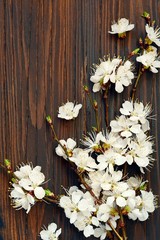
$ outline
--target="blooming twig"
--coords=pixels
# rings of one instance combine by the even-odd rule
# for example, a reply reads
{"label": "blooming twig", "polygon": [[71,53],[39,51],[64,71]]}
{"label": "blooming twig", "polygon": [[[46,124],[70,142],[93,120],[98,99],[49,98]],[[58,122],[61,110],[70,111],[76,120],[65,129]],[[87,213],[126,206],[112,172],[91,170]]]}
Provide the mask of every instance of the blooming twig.
{"label": "blooming twig", "polygon": [[98,105],[96,100],[93,100],[91,95],[87,86],[86,85],[83,87],[85,92],[87,95],[89,99],[90,103],[94,110],[96,122],[97,132],[100,132],[100,125],[98,115]]}

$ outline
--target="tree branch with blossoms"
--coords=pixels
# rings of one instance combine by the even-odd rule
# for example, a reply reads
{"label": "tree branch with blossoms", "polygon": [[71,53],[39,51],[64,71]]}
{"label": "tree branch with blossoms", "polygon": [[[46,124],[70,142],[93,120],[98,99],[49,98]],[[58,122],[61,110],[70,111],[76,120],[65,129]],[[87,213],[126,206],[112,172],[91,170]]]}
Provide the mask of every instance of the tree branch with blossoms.
{"label": "tree branch with blossoms", "polygon": [[[73,186],[65,190],[65,195],[58,195],[48,189],[44,189],[45,177],[40,166],[33,167],[32,164],[21,164],[16,171],[13,171],[9,160],[5,160],[4,165],[0,165],[7,171],[10,176],[10,196],[14,209],[25,209],[27,214],[37,202],[44,202],[56,204],[63,209],[66,216],[73,225],[87,237],[93,236],[101,240],[108,239],[114,239],[114,236],[120,240],[127,240],[126,224],[125,222],[126,218],[133,221],[137,220],[142,221],[146,221],[151,213],[153,213],[157,206],[157,199],[147,185],[147,180],[143,180],[146,169],[150,169],[154,163],[153,155],[153,137],[149,136],[150,124],[149,120],[152,109],[150,104],[145,105],[136,98],[136,93],[139,82],[143,75],[143,71],[150,71],[153,73],[157,73],[160,66],[160,60],[157,47],[160,47],[160,28],[154,27],[155,23],[147,12],[144,12],[142,16],[146,21],[145,29],[147,34],[144,40],[140,38],[138,47],[129,54],[127,58],[119,56],[111,58],[110,54],[100,60],[99,64],[93,64],[92,73],[90,80],[93,84],[93,92],[96,93],[100,92],[105,99],[105,114],[106,126],[101,127],[99,119],[97,102],[92,98],[88,87],[84,85],[84,90],[87,95],[95,113],[96,127],[91,126],[91,129],[82,137],[80,146],[70,137],[66,140],[58,138],[51,117],[47,115],[46,120],[51,130],[53,138],[58,144],[55,150],[56,154],[68,162],[77,175],[80,182],[80,186]],[[131,97],[123,102],[120,110],[120,114],[108,124],[108,94],[110,86],[114,84],[116,93],[122,93],[125,88],[132,84],[134,80],[134,84],[132,90]],[[77,118],[82,105],[69,101],[58,108],[58,117],[68,121]],[[120,39],[126,38],[126,33],[134,28],[134,24],[130,24],[128,19],[123,18],[112,24],[110,34],[117,34]],[[57,230],[57,224],[51,223],[48,227],[43,229],[40,233],[40,237],[45,240],[52,239],[58,239],[62,229]],[[136,62],[139,65],[136,78],[135,73],[136,69],[135,65],[131,60],[132,56],[136,56]],[[132,175],[129,170],[134,165],[140,170]],[[110,131],[106,128],[109,126]]]}

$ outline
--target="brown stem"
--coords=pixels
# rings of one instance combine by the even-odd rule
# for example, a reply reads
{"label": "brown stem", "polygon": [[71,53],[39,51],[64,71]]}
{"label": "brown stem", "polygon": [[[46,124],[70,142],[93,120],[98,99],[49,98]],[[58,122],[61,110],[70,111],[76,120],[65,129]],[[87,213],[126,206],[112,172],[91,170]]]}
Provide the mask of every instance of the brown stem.
{"label": "brown stem", "polygon": [[98,115],[98,109],[99,108],[95,107],[95,105],[90,93],[88,91],[87,95],[91,104],[92,108],[93,107],[95,115],[96,123],[97,127],[97,131],[100,132],[100,125]]}
{"label": "brown stem", "polygon": [[45,196],[44,199],[45,200],[50,203],[53,203],[58,204],[59,200],[58,202],[58,198],[55,198],[55,199]]}
{"label": "brown stem", "polygon": [[124,220],[123,215],[120,207],[119,209],[120,219],[121,223],[120,221],[120,226],[122,230],[123,240],[127,240],[128,239],[126,233],[125,223]]}
{"label": "brown stem", "polygon": [[87,190],[88,191],[89,191],[92,196],[92,198],[93,196],[97,204],[100,204],[98,205],[102,204],[102,201],[98,198],[96,196],[92,190],[92,188],[87,184],[82,175],[83,174],[79,174],[76,170],[76,172],[78,175],[81,182],[85,187]]}
{"label": "brown stem", "polygon": [[138,83],[143,72],[141,69],[142,68],[140,68],[137,79],[136,80],[136,81],[132,90],[132,97],[131,98],[133,102],[135,100],[135,96],[137,88]]}
{"label": "brown stem", "polygon": [[110,84],[108,84],[105,91],[103,98],[105,99],[105,117],[106,127],[109,125],[108,120],[108,107],[109,109],[108,98],[109,88]]}
{"label": "brown stem", "polygon": [[67,159],[70,164],[75,172],[78,176],[81,182],[90,193],[95,199],[95,200],[99,205],[103,202],[102,201],[98,199],[92,190],[92,189],[86,182],[83,177],[82,173],[79,173],[76,166],[73,162],[69,160],[69,158],[67,150],[60,142],[58,138],[54,129],[54,127],[51,119],[49,116],[49,122],[47,119],[47,123],[48,122],[52,132],[52,134],[54,138],[60,145],[65,152],[67,157]]}
{"label": "brown stem", "polygon": [[115,234],[118,238],[120,240],[124,240],[123,237],[121,237],[114,227],[110,221],[109,219],[107,222],[107,223],[111,228]]}

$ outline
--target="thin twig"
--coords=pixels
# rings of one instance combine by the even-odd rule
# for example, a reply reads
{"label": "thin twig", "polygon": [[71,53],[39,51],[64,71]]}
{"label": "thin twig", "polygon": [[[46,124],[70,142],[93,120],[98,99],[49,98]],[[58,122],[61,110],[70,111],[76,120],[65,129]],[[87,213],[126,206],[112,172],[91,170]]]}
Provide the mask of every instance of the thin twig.
{"label": "thin twig", "polygon": [[121,237],[114,227],[110,221],[109,219],[107,222],[107,223],[111,228],[115,234],[118,238],[119,240],[123,240],[123,237]]}

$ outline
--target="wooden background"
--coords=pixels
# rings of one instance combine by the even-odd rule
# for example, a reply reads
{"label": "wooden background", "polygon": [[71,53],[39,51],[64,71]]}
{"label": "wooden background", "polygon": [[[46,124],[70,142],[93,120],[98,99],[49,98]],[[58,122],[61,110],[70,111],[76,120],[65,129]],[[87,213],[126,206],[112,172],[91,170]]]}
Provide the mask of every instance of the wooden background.
{"label": "wooden background", "polygon": [[[50,114],[53,118],[59,138],[73,137],[79,139],[84,131],[94,123],[94,115],[85,99],[82,89],[83,84],[89,81],[90,67],[93,63],[97,63],[99,58],[110,53],[111,55],[118,54],[127,56],[130,51],[136,48],[137,40],[140,36],[144,37],[144,21],[140,16],[144,10],[150,12],[153,19],[160,25],[159,19],[160,13],[160,0],[54,0],[0,0],[0,159],[2,163],[4,158],[9,158],[12,162],[14,167],[21,162],[31,162],[35,165],[41,165],[46,178],[51,180],[47,184],[57,193],[63,193],[62,185],[66,188],[77,183],[76,175],[70,169],[67,163],[57,157],[54,151],[56,144],[52,143],[50,132],[45,122],[45,114]],[[32,240],[39,239],[38,234],[42,226],[54,221],[63,229],[60,239],[66,240],[70,239],[75,240],[85,239],[82,234],[77,232],[76,228],[70,225],[68,219],[65,218],[63,211],[56,206],[41,204],[35,205],[27,216],[25,211],[16,211],[12,209],[8,195],[8,181],[5,173],[0,169],[0,239],[7,240]],[[156,161],[152,170],[145,175],[150,181],[150,186],[155,194],[160,195],[160,180],[159,153],[158,149],[160,128],[158,123],[160,118],[160,74],[149,74],[143,76],[143,80],[140,82],[137,97],[145,102],[151,102],[153,106],[153,112],[158,120],[151,122],[152,133],[155,137],[155,155]],[[151,215],[149,220],[144,223],[132,222],[128,224],[128,232],[129,240],[160,240],[160,209]],[[82,111],[75,121],[66,122],[57,118],[57,107],[68,100],[85,104]],[[128,34],[126,40],[120,41],[114,36],[108,34],[112,20],[116,20],[120,17],[125,17],[136,24],[136,28]],[[127,88],[122,94],[117,94],[111,88],[109,99],[109,120],[113,119],[123,100],[128,98],[131,88]]]}

